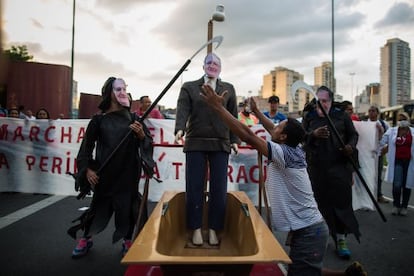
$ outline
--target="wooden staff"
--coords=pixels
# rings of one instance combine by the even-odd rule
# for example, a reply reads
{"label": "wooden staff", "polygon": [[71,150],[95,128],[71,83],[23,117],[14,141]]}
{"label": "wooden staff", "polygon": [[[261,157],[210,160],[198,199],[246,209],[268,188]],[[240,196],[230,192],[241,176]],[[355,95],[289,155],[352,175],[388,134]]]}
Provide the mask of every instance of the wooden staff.
{"label": "wooden staff", "polygon": [[266,210],[266,214],[267,224],[270,230],[271,228],[272,230],[270,214],[270,209],[267,196],[266,188],[264,184],[263,167],[262,155],[258,152],[258,156],[259,176],[259,201],[260,215],[261,213],[261,201],[262,195],[264,200]]}

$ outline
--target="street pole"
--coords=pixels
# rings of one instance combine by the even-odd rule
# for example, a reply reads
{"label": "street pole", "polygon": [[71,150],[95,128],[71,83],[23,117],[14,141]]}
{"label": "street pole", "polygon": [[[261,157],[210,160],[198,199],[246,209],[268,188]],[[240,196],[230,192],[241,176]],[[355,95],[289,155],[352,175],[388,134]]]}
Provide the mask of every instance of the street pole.
{"label": "street pole", "polygon": [[334,94],[336,93],[335,76],[335,70],[334,45],[335,45],[334,42],[334,0],[332,0],[331,3],[331,31],[332,43],[331,47],[332,55],[332,68],[331,83],[332,87],[331,88]]}
{"label": "street pole", "polygon": [[[207,41],[210,41],[212,39],[213,33],[213,19],[210,19],[208,22],[208,28],[207,37]],[[211,53],[212,51],[212,44],[209,44],[207,47],[207,54]]]}
{"label": "street pole", "polygon": [[[208,28],[207,37],[207,41],[210,41],[213,37],[213,21],[216,21],[221,22],[225,20],[224,6],[222,5],[217,5],[216,8],[215,12],[213,13],[212,17],[208,22]],[[207,54],[211,53],[212,51],[212,44],[209,44],[207,47]]]}
{"label": "street pole", "polygon": [[71,55],[71,67],[70,86],[69,96],[70,94],[69,105],[69,118],[73,118],[73,98],[74,94],[73,91],[74,87],[73,83],[74,67],[74,45],[75,25],[75,14],[76,0],[73,0],[73,8],[72,35]]}
{"label": "street pole", "polygon": [[352,72],[348,74],[351,76],[351,102],[352,102],[354,107],[355,107],[354,100],[354,94],[353,90],[354,78],[355,72]]}

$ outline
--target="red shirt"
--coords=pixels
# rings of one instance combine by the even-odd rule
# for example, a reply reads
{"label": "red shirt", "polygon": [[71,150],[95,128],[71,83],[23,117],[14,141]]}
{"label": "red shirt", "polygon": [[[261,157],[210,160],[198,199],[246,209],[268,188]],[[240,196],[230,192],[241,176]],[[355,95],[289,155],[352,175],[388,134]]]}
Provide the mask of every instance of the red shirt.
{"label": "red shirt", "polygon": [[404,136],[400,136],[402,137],[397,136],[396,141],[396,159],[405,160],[409,160],[411,157],[411,152],[412,136],[410,131],[408,131],[408,133]]}
{"label": "red shirt", "polygon": [[358,115],[354,113],[352,114],[351,115],[351,120],[354,121],[360,121],[360,119]]}
{"label": "red shirt", "polygon": [[[164,119],[164,117],[159,110],[154,108],[154,110],[153,108],[149,114],[148,113],[148,118],[159,119]],[[141,109],[139,109],[135,111],[136,114],[141,117],[144,113]]]}

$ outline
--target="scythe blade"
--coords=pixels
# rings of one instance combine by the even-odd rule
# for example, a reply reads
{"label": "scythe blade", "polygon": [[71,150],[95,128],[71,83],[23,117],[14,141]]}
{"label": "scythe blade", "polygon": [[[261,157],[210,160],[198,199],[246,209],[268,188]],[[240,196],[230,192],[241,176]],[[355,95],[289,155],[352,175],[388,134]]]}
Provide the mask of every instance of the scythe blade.
{"label": "scythe blade", "polygon": [[298,80],[293,83],[291,87],[291,96],[294,102],[297,102],[295,97],[297,90],[302,89],[304,89],[314,96],[315,99],[318,100],[317,96],[312,87],[305,83],[304,81]]}

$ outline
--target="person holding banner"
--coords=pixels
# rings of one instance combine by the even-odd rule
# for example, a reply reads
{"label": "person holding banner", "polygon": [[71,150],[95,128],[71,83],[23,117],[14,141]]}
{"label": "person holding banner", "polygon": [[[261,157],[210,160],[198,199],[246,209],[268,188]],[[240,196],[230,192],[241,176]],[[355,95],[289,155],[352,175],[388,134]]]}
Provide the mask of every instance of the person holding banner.
{"label": "person holding banner", "polygon": [[[126,83],[122,78],[109,77],[102,87],[102,101],[99,106],[102,114],[94,115],[89,123],[77,157],[77,165],[80,176],[85,178],[87,187],[91,186],[94,191],[91,205],[85,216],[81,226],[77,228],[72,236],[76,237],[76,232],[79,228],[84,230],[83,236],[78,242],[72,253],[72,258],[79,258],[86,255],[93,244],[91,236],[105,229],[113,213],[115,214],[115,231],[112,238],[113,244],[123,237],[122,251],[125,255],[132,243],[131,239],[133,234],[135,223],[138,216],[139,194],[137,184],[141,175],[142,163],[143,158],[149,155],[152,161],[152,138],[146,126],[138,122],[134,114],[129,111],[130,101],[126,91]],[[95,157],[92,155],[96,147]],[[107,165],[102,168],[102,164]]]}
{"label": "person holding banner", "polygon": [[203,97],[208,105],[220,116],[222,121],[237,135],[245,142],[253,147],[268,158],[268,175],[266,181],[272,214],[272,223],[277,231],[289,232],[286,244],[290,246],[289,256],[293,262],[288,266],[288,275],[347,275],[362,276],[367,275],[360,262],[354,262],[344,271],[337,271],[323,267],[323,261],[329,236],[329,229],[320,212],[313,194],[304,152],[300,145],[305,136],[305,131],[300,122],[292,118],[288,118],[275,125],[273,121],[258,110],[255,100],[251,99],[251,109],[262,123],[264,127],[271,136],[271,141],[267,141],[257,135],[247,126],[233,117],[224,107],[222,103],[226,94],[218,95],[207,85],[203,85]]}
{"label": "person holding banner", "polygon": [[0,117],[8,117],[8,111],[5,107],[4,109],[0,103]]}
{"label": "person holding banner", "polygon": [[45,108],[41,108],[36,112],[35,119],[50,119],[50,115],[47,109]]}
{"label": "person holding banner", "polygon": [[[333,101],[333,93],[328,87],[322,86],[317,89],[316,95],[329,118],[325,117],[323,111],[317,106],[310,110],[304,118],[302,123],[307,134],[305,140],[304,147],[308,164],[308,168],[313,190],[318,206],[328,225],[337,249],[337,254],[340,258],[349,259],[351,254],[346,242],[346,234],[353,233],[358,241],[360,236],[359,226],[352,207],[352,177],[353,169],[350,162],[350,158],[354,158],[358,139],[358,134],[350,117],[347,113],[339,108],[332,105]],[[334,133],[336,129],[345,144],[344,149]],[[330,127],[328,119],[331,119],[335,128]]]}
{"label": "person holding banner", "polygon": [[19,118],[17,119],[21,118],[19,116],[19,112],[18,108],[14,107],[13,107],[9,109],[8,112],[8,117],[13,118]]}
{"label": "person holding banner", "polygon": [[219,245],[219,240],[216,232],[222,230],[224,226],[224,222],[227,191],[227,170],[230,152],[232,147],[236,152],[240,141],[207,105],[203,101],[200,95],[202,86],[207,83],[220,95],[227,91],[224,104],[227,110],[237,119],[237,103],[235,90],[232,84],[222,81],[219,77],[221,70],[221,59],[213,53],[209,53],[205,58],[203,67],[205,74],[201,79],[184,83],[181,89],[177,103],[177,110],[175,126],[175,141],[180,144],[185,134],[184,151],[186,155],[186,208],[187,228],[193,231],[192,240],[193,245],[199,246],[203,244],[202,227],[202,220],[204,201],[204,185],[206,178],[207,161],[210,175],[209,179],[208,232],[210,245]]}

